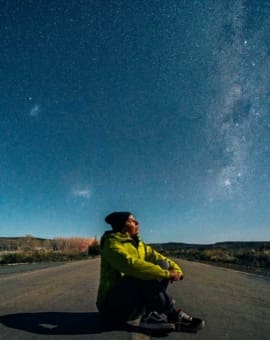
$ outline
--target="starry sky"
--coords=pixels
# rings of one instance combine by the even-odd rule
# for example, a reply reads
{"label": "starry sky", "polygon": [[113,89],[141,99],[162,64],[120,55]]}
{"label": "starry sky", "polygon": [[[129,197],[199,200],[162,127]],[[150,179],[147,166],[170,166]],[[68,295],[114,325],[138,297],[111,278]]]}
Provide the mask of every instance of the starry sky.
{"label": "starry sky", "polygon": [[22,236],[28,234],[40,237],[78,236],[99,238],[108,227],[103,220],[106,215],[115,210],[131,211],[140,222],[141,235],[146,242],[168,242],[209,243],[223,241],[270,240],[270,20],[270,6],[267,1],[163,0],[46,0],[1,0],[0,33],[1,38],[0,69],[0,236]]}

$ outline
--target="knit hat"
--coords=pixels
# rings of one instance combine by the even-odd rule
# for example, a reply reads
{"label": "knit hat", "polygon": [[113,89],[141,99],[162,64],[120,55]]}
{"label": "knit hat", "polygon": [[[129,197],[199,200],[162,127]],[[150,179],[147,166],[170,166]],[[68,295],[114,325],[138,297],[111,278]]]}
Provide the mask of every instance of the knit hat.
{"label": "knit hat", "polygon": [[121,231],[130,215],[133,215],[129,212],[114,212],[105,217],[105,221],[106,223],[111,225],[113,230],[116,231]]}

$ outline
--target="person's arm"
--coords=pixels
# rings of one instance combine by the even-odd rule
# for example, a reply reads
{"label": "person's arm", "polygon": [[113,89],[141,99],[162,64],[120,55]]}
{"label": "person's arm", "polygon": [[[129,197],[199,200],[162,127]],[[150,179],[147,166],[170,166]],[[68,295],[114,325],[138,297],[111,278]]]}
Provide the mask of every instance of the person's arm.
{"label": "person's arm", "polygon": [[162,269],[161,267],[150,262],[140,258],[127,252],[126,251],[121,242],[116,242],[118,241],[114,239],[110,239],[105,241],[104,247],[102,252],[102,256],[109,262],[111,266],[120,272],[130,276],[145,280],[160,279],[170,279],[171,275],[169,270]]}
{"label": "person's arm", "polygon": [[180,274],[180,278],[178,279],[182,279],[183,277],[183,271],[177,263],[163,255],[158,252],[148,245],[145,244],[145,250],[146,254],[145,257],[146,261],[151,261],[149,262],[155,263],[159,260],[164,260],[168,262],[169,266],[169,271],[173,273],[174,271],[175,273],[176,274],[172,274],[173,277],[171,278],[173,281],[177,281],[177,279],[174,280],[173,278],[174,277],[176,278],[178,273]]}

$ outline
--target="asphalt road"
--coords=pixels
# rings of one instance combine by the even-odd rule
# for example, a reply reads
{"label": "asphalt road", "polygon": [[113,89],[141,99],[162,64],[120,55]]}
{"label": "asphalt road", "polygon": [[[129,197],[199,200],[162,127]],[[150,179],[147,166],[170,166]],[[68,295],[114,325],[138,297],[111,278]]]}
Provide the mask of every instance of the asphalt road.
{"label": "asphalt road", "polygon": [[[95,301],[99,277],[99,258],[65,264],[40,270],[0,275],[0,339],[87,339],[119,339],[148,340],[156,337],[143,334],[121,330],[106,330],[101,323],[95,305]],[[205,318],[207,326],[197,334],[179,333],[174,332],[165,337],[169,340],[178,339],[201,339],[214,340],[221,339],[250,340],[269,339],[270,325],[270,280],[268,279],[227,269],[180,260],[185,276],[185,280],[170,285],[169,291],[183,309],[191,314]]]}

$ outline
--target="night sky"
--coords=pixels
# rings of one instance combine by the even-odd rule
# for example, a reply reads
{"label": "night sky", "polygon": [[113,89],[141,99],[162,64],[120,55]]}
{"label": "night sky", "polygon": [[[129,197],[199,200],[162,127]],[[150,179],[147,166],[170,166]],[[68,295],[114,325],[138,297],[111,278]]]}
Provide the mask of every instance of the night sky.
{"label": "night sky", "polygon": [[187,242],[208,243],[220,241],[270,240],[270,6],[268,1],[154,0],[143,1],[135,0],[31,0],[2,0],[0,14],[0,155],[0,236],[22,236],[28,234],[40,237],[79,236],[99,238],[108,227],[103,220],[106,215],[115,210],[131,211],[140,222],[141,236],[148,242]]}

